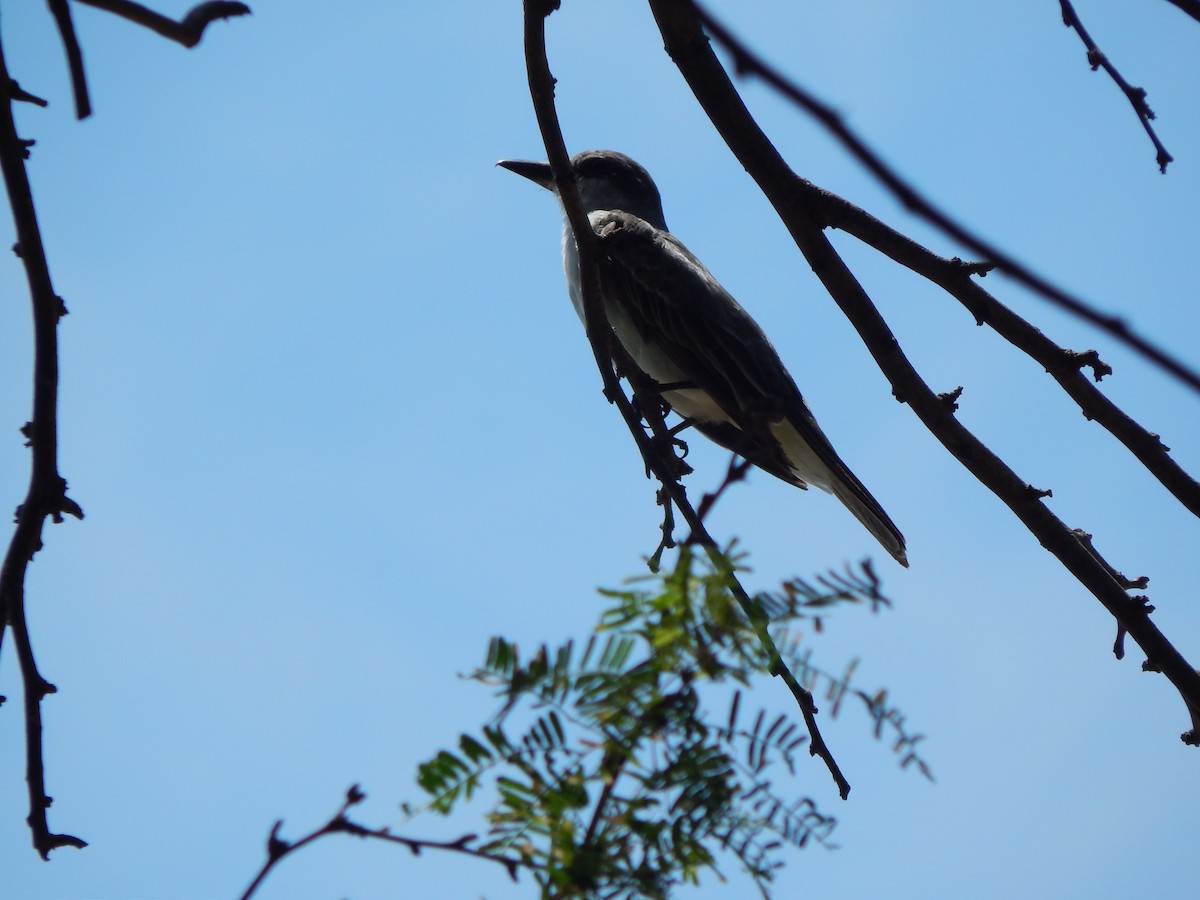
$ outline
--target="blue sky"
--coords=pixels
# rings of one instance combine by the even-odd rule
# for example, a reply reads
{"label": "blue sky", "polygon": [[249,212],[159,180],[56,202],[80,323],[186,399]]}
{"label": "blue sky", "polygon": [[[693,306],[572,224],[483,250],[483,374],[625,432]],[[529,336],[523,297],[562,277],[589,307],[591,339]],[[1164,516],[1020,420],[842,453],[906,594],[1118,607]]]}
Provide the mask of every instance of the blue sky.
{"label": "blue sky", "polygon": [[[397,802],[416,799],[415,766],[495,708],[486,691],[462,680],[498,632],[529,646],[587,632],[602,604],[594,590],[639,573],[656,540],[657,508],[625,429],[608,405],[561,279],[558,214],[550,197],[492,164],[500,158],[543,156],[525,86],[519,3],[259,2],[252,18],[216,26],[192,52],[89,8],[76,9],[96,115],[75,123],[61,50],[43,4],[4,3],[0,25],[12,74],[53,105],[19,110],[21,132],[37,140],[30,168],[55,282],[71,311],[62,332],[61,467],[88,519],[50,527],[28,583],[38,661],[60,692],[44,703],[52,826],[92,842],[41,862],[26,834],[19,687],[9,642],[0,661],[0,860],[5,898],[236,897],[259,866],[272,821],[293,838],[327,818],[350,783],[366,789],[365,823],[397,823]],[[1123,897],[1179,894],[1194,883],[1196,751],[1177,740],[1188,719],[1168,683],[1110,655],[1113,622],[995,499],[963,471],[900,403],[690,96],[641,3],[570,2],[550,22],[549,43],[568,146],[621,148],[655,174],[672,228],[766,328],[834,444],[907,535],[912,569],[901,571],[833,499],[755,474],[717,506],[710,527],[751,552],[752,588],[875,555],[896,608],[877,617],[844,611],[813,646],[831,669],[858,654],[864,687],[887,686],[925,743],[937,784],[902,771],[853,710],[824,728],[854,791],[844,804],[814,761],[796,787],[841,820],[838,851],[792,855],[777,896]],[[725,3],[710,6],[781,68],[836,105],[873,145],[934,199],[1018,257],[1196,364],[1195,209],[1200,183],[1200,27],[1168,4],[1076,3],[1094,36],[1132,82],[1145,86],[1175,164],[1164,178],[1128,105],[1105,76],[1091,72],[1053,2]],[[939,391],[964,385],[960,417],[1031,483],[1055,491],[1048,505],[1129,575],[1149,575],[1157,623],[1191,659],[1200,658],[1198,525],[1101,428],[1088,422],[1043,373],[938,291],[833,233],[923,376]],[[286,862],[259,897],[531,897],[485,864],[332,839]],[[1005,280],[985,283],[1064,346],[1097,349],[1116,370],[1104,389],[1168,444],[1184,467],[1200,471],[1200,398]],[[960,251],[907,216],[802,116],[751,84],[744,95],[794,169],[950,255]],[[0,502],[19,503],[29,462],[16,428],[28,417],[29,311],[17,259],[0,264]],[[727,454],[692,441],[693,494],[719,481]],[[406,833],[456,837],[479,822],[418,818]],[[748,884],[733,872],[728,886],[708,878],[695,897],[747,897]],[[754,699],[785,710],[783,686],[766,684]]]}

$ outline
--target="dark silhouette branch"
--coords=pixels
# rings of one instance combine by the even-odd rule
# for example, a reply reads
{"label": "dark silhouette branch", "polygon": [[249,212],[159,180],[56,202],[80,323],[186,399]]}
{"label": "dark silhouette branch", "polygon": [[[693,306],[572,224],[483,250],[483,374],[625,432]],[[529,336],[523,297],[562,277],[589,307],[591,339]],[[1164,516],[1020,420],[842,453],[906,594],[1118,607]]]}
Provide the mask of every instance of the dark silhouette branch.
{"label": "dark silhouette branch", "polygon": [[364,801],[365,795],[356,784],[349,789],[342,805],[328,822],[294,842],[285,841],[279,835],[283,820],[275,821],[267,841],[267,859],[239,899],[249,900],[275,866],[290,854],[323,837],[334,834],[346,834],[365,839],[371,839],[404,846],[417,856],[426,849],[447,851],[481,859],[501,865],[515,882],[520,869],[533,870],[541,867],[520,858],[504,856],[477,849],[470,846],[476,839],[475,835],[469,834],[448,842],[424,840],[392,834],[387,827],[368,828],[347,818],[346,814],[350,807]]}
{"label": "dark silhouette branch", "polygon": [[752,466],[750,462],[734,454],[730,459],[725,477],[715,490],[704,494],[697,509],[698,516],[702,520],[706,519],[716,503],[733,484],[743,481]]}
{"label": "dark silhouette branch", "polygon": [[14,78],[10,84],[11,99],[15,102],[27,102],[40,107],[44,108],[49,105],[47,100],[32,94],[22,88]]}
{"label": "dark silhouette branch", "polygon": [[48,7],[53,15],[64,46],[71,78],[77,118],[81,120],[90,115],[91,107],[81,51],[67,0],[47,0]]}
{"label": "dark silhouette branch", "polygon": [[[795,189],[797,179],[751,116],[701,29],[702,17],[692,4],[668,0],[649,0],[669,54],[719,133],[774,207],[822,283],[856,330],[892,385],[896,398],[908,404],[932,433],[975,477],[996,494],[1051,553],[1094,595],[1140,645],[1151,668],[1165,674],[1191,709],[1200,710],[1200,676],[1151,621],[1143,599],[1128,596],[1126,583],[1043,504],[1037,493],[954,417],[953,410],[920,378],[863,288],[831,246],[803,195]],[[1186,743],[1200,744],[1200,734],[1194,728],[1181,736]]]}
{"label": "dark silhouette branch", "polygon": [[[554,80],[546,57],[544,19],[559,7],[558,0],[525,0],[524,38],[528,78],[533,105],[562,203],[579,248],[586,329],[603,382],[605,397],[618,408],[646,464],[690,528],[689,543],[702,546],[716,566],[727,568],[722,552],[687,497],[685,489],[679,480],[679,460],[674,456],[671,435],[662,420],[660,403],[639,402],[640,415],[621,388],[612,361],[615,341],[602,310],[596,261],[601,242],[591,227],[581,200],[554,106]],[[851,789],[819,730],[816,720],[817,709],[814,698],[787,667],[748,593],[730,572],[730,589],[755,628],[769,660],[770,673],[783,679],[796,699],[810,734],[810,753],[823,759],[844,800]],[[627,373],[637,397],[655,397],[657,392],[650,380],[632,368]],[[644,415],[652,433],[648,436],[642,423]]]}
{"label": "dark silhouette branch", "polygon": [[1097,422],[1119,440],[1176,499],[1191,512],[1200,517],[1200,484],[1173,459],[1158,435],[1146,430],[1101,392],[1082,371],[1091,367],[1095,383],[1112,372],[1094,350],[1075,352],[1057,345],[1037,328],[1003,304],[971,277],[979,268],[958,260],[939,256],[853,204],[798,177],[793,188],[802,195],[823,224],[842,230],[881,252],[898,263],[933,282],[961,302],[979,324],[987,324],[1003,338],[1038,362],[1076,403],[1087,418]]}
{"label": "dark silhouette branch", "polygon": [[1170,3],[1178,8],[1186,14],[1200,22],[1200,0],[1166,0]]}
{"label": "dark silhouette branch", "polygon": [[[991,243],[979,237],[938,209],[890,167],[851,130],[834,109],[788,80],[760,59],[709,14],[692,3],[682,1],[676,16],[694,18],[732,55],[735,72],[759,77],[814,117],[908,209],[1005,273],[1055,305],[1095,325],[1195,390],[1200,393],[1200,374],[1170,354],[1134,332],[1122,318],[1104,313],[1054,285]],[[663,3],[651,0],[651,6],[668,15]]]}
{"label": "dark silhouette branch", "polygon": [[215,21],[250,14],[251,10],[246,4],[224,0],[211,0],[196,5],[182,19],[177,21],[130,0],[76,0],[82,3],[113,13],[190,48],[199,43],[208,25]]}
{"label": "dark silhouette branch", "polygon": [[1063,21],[1066,26],[1075,30],[1086,48],[1088,62],[1093,71],[1103,68],[1127,98],[1156,149],[1156,160],[1161,172],[1165,174],[1169,164],[1174,159],[1162,143],[1150,122],[1156,116],[1147,103],[1145,89],[1131,85],[1126,80],[1098,47],[1082,23],[1070,0],[1060,0]]}
{"label": "dark silhouette branch", "polygon": [[[41,702],[57,689],[37,669],[25,611],[25,579],[30,562],[41,547],[46,518],[60,524],[66,514],[83,519],[83,511],[67,494],[67,483],[58,471],[57,450],[58,349],[57,326],[67,310],[52,283],[25,165],[33,141],[19,138],[11,109],[14,102],[28,102],[45,107],[46,101],[22,89],[10,75],[0,45],[0,166],[14,221],[17,241],[13,249],[23,262],[30,291],[34,342],[32,418],[21,428],[31,452],[31,475],[25,499],[16,511],[14,531],[0,566],[0,647],[7,629],[11,628],[22,681],[26,747],[26,775],[30,810],[27,819],[34,847],[43,858],[60,846],[84,847],[87,843],[75,836],[50,832],[46,817],[52,799],[46,793]],[[91,113],[82,53],[67,0],[47,0],[66,50],[78,119]],[[211,2],[198,5],[177,25],[183,42],[194,46],[208,21],[250,11],[240,3]],[[154,14],[127,0],[94,0],[93,5],[130,17]]]}
{"label": "dark silhouette branch", "polygon": [[[210,0],[193,7],[179,22],[130,0],[76,0],[82,3],[110,12],[146,27],[189,48],[199,43],[207,26],[215,20],[250,14],[250,8],[243,3],[224,0]],[[71,79],[77,119],[87,118],[92,111],[82,55],[71,14],[68,0],[47,0],[47,4],[55,19],[66,53]]]}
{"label": "dark silhouette branch", "polygon": [[17,97],[0,45],[0,165],[13,216],[17,238],[15,249],[24,264],[30,291],[34,337],[34,377],[32,418],[22,429],[31,450],[31,475],[26,497],[16,512],[15,528],[0,570],[0,641],[11,626],[22,679],[26,736],[26,774],[30,811],[27,819],[35,849],[45,859],[52,849],[63,846],[86,847],[80,838],[50,832],[46,813],[51,801],[46,792],[42,739],[41,700],[56,689],[37,670],[26,619],[24,584],[28,565],[42,545],[42,530],[47,517],[59,523],[65,513],[82,519],[82,509],[66,495],[66,483],[57,469],[58,319],[67,312],[53,288],[25,167],[29,143],[18,138],[11,105]]}

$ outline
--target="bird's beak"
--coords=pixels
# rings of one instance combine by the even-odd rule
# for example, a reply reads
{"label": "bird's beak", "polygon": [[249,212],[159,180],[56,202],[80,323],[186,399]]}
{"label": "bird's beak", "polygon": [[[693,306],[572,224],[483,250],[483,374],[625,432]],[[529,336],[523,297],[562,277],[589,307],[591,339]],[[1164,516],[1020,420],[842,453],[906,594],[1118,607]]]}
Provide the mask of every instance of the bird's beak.
{"label": "bird's beak", "polygon": [[497,165],[524,177],[549,190],[554,190],[555,185],[550,165],[546,162],[518,160],[500,160]]}

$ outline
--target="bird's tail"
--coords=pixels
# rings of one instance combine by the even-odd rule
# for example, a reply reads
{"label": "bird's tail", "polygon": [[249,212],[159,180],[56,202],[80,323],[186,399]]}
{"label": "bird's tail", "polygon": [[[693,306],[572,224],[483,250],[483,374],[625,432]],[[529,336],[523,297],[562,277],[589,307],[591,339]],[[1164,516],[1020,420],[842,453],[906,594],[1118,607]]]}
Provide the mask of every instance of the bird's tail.
{"label": "bird's tail", "polygon": [[855,478],[852,484],[841,478],[834,477],[831,481],[832,492],[854,515],[893,557],[904,567],[908,567],[904,537],[880,506],[863,486]]}
{"label": "bird's tail", "polygon": [[904,537],[875,498],[840,459],[809,414],[803,409],[808,418],[807,427],[811,437],[824,450],[823,454],[818,453],[810,441],[805,439],[795,422],[785,419],[772,424],[771,431],[782,448],[795,477],[824,491],[834,494],[901,565],[908,567]]}

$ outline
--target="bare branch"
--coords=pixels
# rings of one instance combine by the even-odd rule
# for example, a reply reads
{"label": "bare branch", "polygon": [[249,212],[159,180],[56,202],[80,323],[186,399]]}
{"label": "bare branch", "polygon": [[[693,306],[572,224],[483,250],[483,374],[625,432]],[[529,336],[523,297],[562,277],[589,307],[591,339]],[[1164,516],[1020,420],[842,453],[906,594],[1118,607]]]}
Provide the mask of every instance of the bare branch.
{"label": "bare branch", "polygon": [[[834,109],[794,84],[757,57],[709,14],[692,3],[681,3],[677,16],[695,18],[733,57],[735,71],[739,74],[753,74],[762,79],[817,119],[908,209],[1050,302],[1095,325],[1195,390],[1200,393],[1200,374],[1170,354],[1134,332],[1122,318],[1100,312],[1087,303],[1052,284],[992,244],[979,237],[938,209],[892,169],[851,130]],[[667,13],[661,0],[650,0],[651,7]]]}
{"label": "bare branch", "polygon": [[[649,0],[669,54],[723,139],[775,208],[810,265],[856,330],[892,385],[895,396],[909,405],[934,435],[955,457],[1014,512],[1045,548],[1055,555],[1074,577],[1094,595],[1140,645],[1152,667],[1164,673],[1192,709],[1200,709],[1200,676],[1150,620],[1145,603],[1127,594],[1126,587],[1113,576],[1114,568],[1105,563],[1049,510],[1022,479],[954,417],[952,410],[923,381],[904,355],[896,339],[862,287],[831,246],[802,194],[795,189],[797,178],[751,116],[701,29],[701,17],[693,5],[669,0]],[[1200,742],[1200,734],[1190,730],[1181,736],[1186,743]]]}
{"label": "bare branch", "polygon": [[42,742],[41,700],[56,689],[40,673],[35,662],[26,619],[24,584],[28,565],[42,545],[42,532],[46,518],[61,523],[64,513],[83,518],[82,509],[66,496],[66,483],[57,470],[57,402],[58,368],[57,324],[66,309],[53,289],[24,162],[28,143],[18,138],[11,105],[17,97],[0,46],[0,164],[18,236],[16,247],[25,268],[30,291],[34,336],[34,382],[32,419],[22,430],[32,451],[30,484],[24,501],[18,509],[14,532],[0,568],[0,639],[6,626],[12,627],[23,687],[26,736],[26,774],[30,809],[28,820],[35,849],[44,859],[58,846],[84,847],[86,843],[77,837],[50,832],[45,813],[51,802],[46,792]]}
{"label": "bare branch", "polygon": [[1200,0],[1166,0],[1178,8],[1186,14],[1200,22]]}
{"label": "bare branch", "polygon": [[514,882],[520,869],[532,870],[540,867],[535,864],[519,858],[490,853],[471,847],[477,836],[469,834],[448,842],[423,840],[392,834],[387,827],[367,828],[345,817],[350,807],[363,801],[366,797],[356,784],[348,790],[343,804],[328,822],[294,842],[288,842],[279,836],[282,820],[275,822],[267,841],[267,859],[239,899],[248,900],[255,893],[272,869],[288,855],[321,838],[333,834],[347,834],[366,839],[372,839],[405,846],[415,855],[426,849],[442,850],[474,857],[496,863],[505,868]]}
{"label": "bare branch", "polygon": [[77,118],[82,120],[91,114],[91,107],[81,51],[67,0],[47,0],[48,6],[55,19],[66,53],[71,78]]}
{"label": "bare branch", "polygon": [[243,3],[224,0],[210,0],[194,6],[181,20],[177,21],[130,0],[76,0],[82,3],[113,13],[190,48],[199,43],[207,26],[215,21],[250,14],[250,8]]}
{"label": "bare branch", "polygon": [[[645,461],[691,529],[689,543],[703,546],[716,566],[727,565],[717,543],[707,531],[702,520],[692,506],[680,481],[669,432],[652,404],[640,404],[654,438],[648,437],[642,425],[642,418],[620,388],[609,349],[614,340],[601,305],[596,257],[598,240],[583,209],[554,106],[554,79],[549,68],[545,45],[544,20],[559,7],[558,0],[526,0],[524,33],[527,71],[535,111],[562,202],[579,248],[586,329],[604,382],[606,399],[617,405]],[[844,800],[851,789],[817,726],[815,699],[787,667],[749,595],[731,573],[729,587],[755,628],[770,662],[771,674],[782,678],[797,701],[810,734],[810,753],[823,760]],[[637,395],[656,395],[653,383],[635,369],[627,373]]]}
{"label": "bare branch", "polygon": [[[108,11],[144,26],[189,48],[199,43],[207,26],[213,21],[249,14],[250,8],[243,3],[226,0],[210,0],[193,7],[179,22],[130,0],[76,0],[83,3]],[[77,119],[88,118],[92,110],[81,50],[72,17],[68,0],[47,0],[47,5],[55,19],[66,53],[71,79]]]}
{"label": "bare branch", "polygon": [[732,485],[745,479],[751,467],[751,462],[734,454],[730,459],[725,477],[715,490],[704,494],[697,509],[697,514],[701,520],[705,520],[716,503]]}
{"label": "bare branch", "polygon": [[1083,25],[1070,0],[1060,0],[1063,20],[1066,26],[1075,30],[1084,44],[1087,51],[1087,59],[1093,71],[1099,68],[1103,68],[1126,96],[1156,149],[1156,160],[1162,173],[1166,173],[1167,167],[1173,158],[1159,139],[1150,122],[1156,116],[1147,103],[1145,89],[1129,84],[1099,48]]}
{"label": "bare branch", "polygon": [[1103,394],[1082,371],[1091,367],[1095,383],[1111,372],[1094,351],[1077,353],[1057,345],[1032,324],[1001,303],[971,277],[976,269],[960,260],[941,257],[842,198],[797,177],[794,188],[805,195],[814,212],[819,210],[821,222],[850,234],[944,289],[970,312],[978,324],[986,324],[1045,368],[1088,418],[1095,421],[1115,436],[1180,503],[1195,515],[1200,516],[1200,484],[1174,460],[1158,435],[1147,430]]}
{"label": "bare branch", "polygon": [[[64,303],[54,291],[24,163],[32,143],[17,136],[11,104],[20,101],[46,106],[46,101],[23,90],[9,74],[0,47],[0,163],[18,238],[14,249],[23,262],[30,290],[34,336],[33,409],[31,419],[22,429],[31,450],[31,476],[25,500],[17,509],[15,527],[0,569],[0,642],[10,626],[22,678],[26,740],[26,774],[30,811],[27,818],[34,847],[44,859],[58,846],[87,846],[81,838],[50,832],[46,817],[51,800],[46,791],[41,706],[43,699],[57,689],[41,675],[35,660],[25,612],[25,580],[29,564],[40,549],[46,519],[61,523],[65,514],[83,518],[83,510],[66,494],[67,484],[58,471],[57,448],[58,351],[57,330],[59,319],[67,313]],[[126,0],[95,0],[92,4],[148,25],[189,46],[195,46],[209,21],[250,12],[242,3],[212,2],[199,4],[177,24]],[[67,0],[46,0],[55,19],[67,56],[78,118],[85,118],[91,111],[82,54]],[[159,20],[170,23],[165,32]]]}
{"label": "bare branch", "polygon": [[18,102],[27,102],[40,107],[44,108],[48,106],[48,101],[42,98],[32,94],[21,87],[15,79],[11,83],[11,96],[13,101]]}

